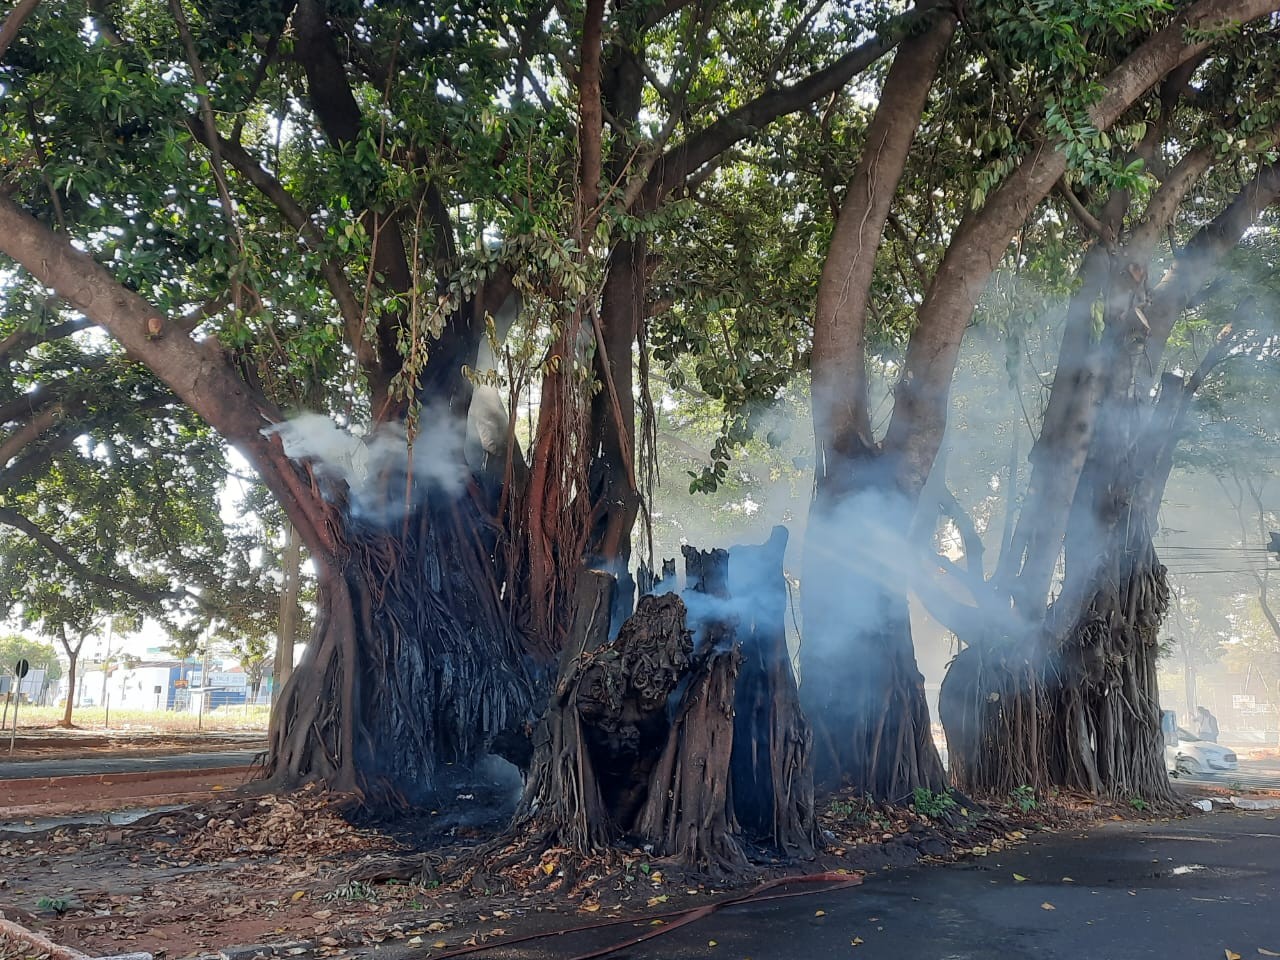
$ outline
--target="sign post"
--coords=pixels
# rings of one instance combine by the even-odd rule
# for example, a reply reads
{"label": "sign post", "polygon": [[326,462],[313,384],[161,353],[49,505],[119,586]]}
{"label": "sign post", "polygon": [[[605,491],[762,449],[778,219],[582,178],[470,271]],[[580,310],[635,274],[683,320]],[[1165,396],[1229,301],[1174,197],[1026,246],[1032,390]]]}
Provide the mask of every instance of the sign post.
{"label": "sign post", "polygon": [[21,699],[21,681],[28,675],[30,668],[29,661],[24,658],[17,661],[14,672],[17,680],[17,695],[14,699],[14,715],[8,754],[12,755],[14,750],[18,720],[18,715]]}

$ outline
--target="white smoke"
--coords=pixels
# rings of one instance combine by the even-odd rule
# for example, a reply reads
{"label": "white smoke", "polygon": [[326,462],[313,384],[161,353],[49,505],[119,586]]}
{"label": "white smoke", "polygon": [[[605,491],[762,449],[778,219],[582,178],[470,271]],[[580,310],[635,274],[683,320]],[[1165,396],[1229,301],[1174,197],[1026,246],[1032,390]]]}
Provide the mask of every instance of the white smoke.
{"label": "white smoke", "polygon": [[417,426],[412,438],[403,423],[383,424],[363,435],[344,429],[324,414],[304,413],[261,429],[263,437],[279,437],[286,455],[295,460],[308,462],[317,477],[346,487],[352,515],[364,521],[380,525],[397,522],[433,491],[456,497],[463,490],[468,472],[463,452],[463,428],[446,410],[425,405],[420,411]]}

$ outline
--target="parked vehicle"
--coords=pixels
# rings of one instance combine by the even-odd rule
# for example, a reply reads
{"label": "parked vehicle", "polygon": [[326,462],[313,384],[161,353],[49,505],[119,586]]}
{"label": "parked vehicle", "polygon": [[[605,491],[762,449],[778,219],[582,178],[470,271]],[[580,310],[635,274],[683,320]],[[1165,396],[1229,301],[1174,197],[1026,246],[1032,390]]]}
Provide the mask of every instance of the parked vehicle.
{"label": "parked vehicle", "polygon": [[1213,776],[1238,771],[1237,755],[1228,748],[1207,740],[1203,740],[1179,726],[1172,737],[1166,734],[1165,743],[1166,766],[1171,773],[1189,776]]}

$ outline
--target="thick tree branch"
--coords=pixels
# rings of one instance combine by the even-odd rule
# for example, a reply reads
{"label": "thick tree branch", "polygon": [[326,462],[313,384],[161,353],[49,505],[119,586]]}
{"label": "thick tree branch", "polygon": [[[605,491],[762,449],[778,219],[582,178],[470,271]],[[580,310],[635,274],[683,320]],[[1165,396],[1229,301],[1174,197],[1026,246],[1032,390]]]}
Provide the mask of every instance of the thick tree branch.
{"label": "thick tree branch", "polygon": [[[322,5],[318,0],[299,0],[293,20],[298,40],[296,53],[306,73],[311,105],[327,138],[335,147],[342,148],[354,143],[361,135],[363,117],[349,82],[346,69]],[[394,212],[385,216],[367,208],[359,214],[366,233],[371,239],[371,277],[377,277],[380,288],[398,294],[408,293],[414,288],[414,271],[405,242],[400,213]],[[378,368],[376,377],[370,378],[372,408],[379,419],[391,412],[390,386],[402,366],[398,343],[398,332],[404,320],[401,314],[388,312],[380,319],[376,333]]]}
{"label": "thick tree branch", "polygon": [[780,117],[796,111],[842,87],[895,47],[904,33],[936,4],[929,3],[891,20],[883,32],[860,45],[827,67],[790,86],[769,91],[735,109],[684,140],[668,148],[652,169],[642,190],[645,207],[656,207],[666,195],[680,188],[688,177],[719,154],[763,129]]}
{"label": "thick tree branch", "polygon": [[136,580],[104,575],[91,570],[60,543],[27,518],[11,508],[0,507],[0,523],[19,531],[86,583],[128,595],[146,604],[157,604],[162,600],[182,598],[185,594],[181,591],[161,590],[147,587]]}
{"label": "thick tree branch", "polygon": [[1135,262],[1144,263],[1149,260],[1158,239],[1173,220],[1180,205],[1196,182],[1212,166],[1214,150],[1211,145],[1204,144],[1191,148],[1169,171],[1151,197],[1140,224],[1133,230],[1126,246]]}
{"label": "thick tree branch", "polygon": [[927,28],[903,40],[895,54],[834,230],[819,283],[814,323],[812,358],[812,401],[817,460],[817,481],[820,492],[833,483],[835,492],[852,481],[853,462],[873,448],[865,365],[867,312],[875,264],[887,218],[936,74],[956,28],[957,18],[951,11],[935,11]]}
{"label": "thick tree branch", "polygon": [[[963,334],[981,293],[1018,229],[1067,169],[1067,155],[1060,145],[1043,139],[1035,144],[1016,170],[989,196],[983,208],[966,216],[955,233],[918,314],[918,323],[909,343],[903,374],[896,391],[894,409],[884,446],[895,459],[898,484],[905,492],[919,492],[929,472],[945,426],[951,379]],[[1090,123],[1099,130],[1109,129],[1128,108],[1172,70],[1211,47],[1211,39],[1187,40],[1188,29],[1208,34],[1222,25],[1248,22],[1280,9],[1278,0],[1200,0],[1185,8],[1168,26],[1154,33],[1109,74],[1102,84],[1103,95],[1087,110]]]}
{"label": "thick tree branch", "polygon": [[31,419],[14,430],[0,441],[0,467],[6,466],[29,444],[36,441],[60,421],[65,414],[65,407],[60,401],[46,406],[37,413]]}
{"label": "thick tree branch", "polygon": [[16,38],[23,24],[39,4],[40,0],[19,0],[0,27],[0,59],[2,59],[10,46]]}
{"label": "thick tree branch", "polygon": [[1211,279],[1223,257],[1234,248],[1262,211],[1280,199],[1280,164],[1271,164],[1259,168],[1255,175],[1211,222],[1200,229],[1178,255],[1152,292],[1147,316],[1150,329],[1146,342],[1146,372],[1140,375],[1140,389],[1151,385],[1173,327],[1195,294]]}
{"label": "thick tree branch", "polygon": [[639,26],[642,33],[654,27],[668,17],[673,15],[691,4],[695,0],[654,0],[647,5],[641,18]]}
{"label": "thick tree branch", "polygon": [[[241,145],[219,137],[218,147],[228,162],[270,201],[311,250],[318,252],[324,249],[324,235],[309,215],[281,183],[254,159]],[[375,349],[365,336],[364,311],[348,280],[343,265],[335,258],[329,257],[320,261],[320,271],[337,305],[343,321],[346,338],[365,374],[381,377]],[[207,134],[202,124],[191,118],[187,124],[189,131],[202,143]]]}
{"label": "thick tree branch", "polygon": [[261,428],[282,418],[278,409],[237,375],[214,337],[197,344],[139,296],[122,286],[99,264],[17,206],[10,198],[0,196],[0,250],[118,340],[132,355],[147,365],[173,392],[236,447],[253,464],[301,532],[314,557],[331,560],[336,546],[323,504],[279,446],[262,435]]}
{"label": "thick tree branch", "polygon": [[14,354],[21,353],[37,345],[64,338],[87,328],[91,324],[82,318],[53,325],[42,331],[18,329],[0,341],[0,363],[8,364]]}
{"label": "thick tree branch", "polygon": [[11,490],[43,468],[57,456],[72,448],[77,438],[84,433],[83,425],[78,425],[73,429],[65,429],[56,433],[31,452],[22,457],[5,469],[0,469],[0,493]]}

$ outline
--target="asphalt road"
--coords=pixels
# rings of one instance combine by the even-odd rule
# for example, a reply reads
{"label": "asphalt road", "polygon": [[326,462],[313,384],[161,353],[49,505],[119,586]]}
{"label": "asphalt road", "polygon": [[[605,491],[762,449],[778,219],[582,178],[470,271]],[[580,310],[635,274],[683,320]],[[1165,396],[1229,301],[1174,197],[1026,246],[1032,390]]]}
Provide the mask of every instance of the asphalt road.
{"label": "asphalt road", "polygon": [[[926,865],[869,877],[862,886],[831,893],[732,907],[643,944],[609,955],[614,960],[800,960],[1139,960],[1223,960],[1228,950],[1248,960],[1261,960],[1260,948],[1280,953],[1280,822],[1274,814],[1226,812],[1175,822],[1106,824],[1083,835],[1056,835],[1004,852],[954,865]],[[475,960],[563,960],[653,929],[642,923],[474,954]]]}
{"label": "asphalt road", "polygon": [[0,762],[0,781],[4,780],[118,773],[143,773],[215,769],[227,767],[248,766],[261,753],[260,749],[214,752],[199,752],[150,756],[118,757],[97,756],[84,758],[16,761]]}

